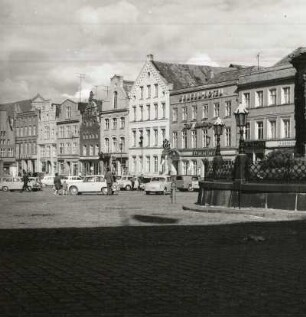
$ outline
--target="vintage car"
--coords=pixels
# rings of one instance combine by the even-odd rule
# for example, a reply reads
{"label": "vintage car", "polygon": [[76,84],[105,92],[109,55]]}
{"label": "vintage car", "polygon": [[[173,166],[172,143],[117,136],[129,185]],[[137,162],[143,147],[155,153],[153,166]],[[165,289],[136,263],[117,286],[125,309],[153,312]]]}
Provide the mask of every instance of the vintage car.
{"label": "vintage car", "polygon": [[28,187],[33,191],[38,191],[42,190],[42,184],[39,177],[29,177]]}
{"label": "vintage car", "polygon": [[156,177],[153,175],[144,175],[139,177],[138,176],[139,184],[140,184],[139,187],[142,191],[143,190],[145,189],[145,184],[149,183],[153,177]]}
{"label": "vintage car", "polygon": [[186,190],[190,191],[191,192],[195,190],[199,190],[199,177],[194,175],[179,175],[177,176],[176,177],[176,188],[181,191]]}
{"label": "vintage car", "polygon": [[116,182],[117,182],[119,187],[121,188],[119,189],[123,189],[128,191],[132,189],[133,185],[132,187],[132,180],[131,182],[132,176],[117,176],[116,178]]}
{"label": "vintage car", "polygon": [[[75,195],[83,193],[98,193],[107,194],[107,185],[103,175],[93,175],[91,176],[85,176],[81,182],[71,184],[70,185],[68,181],[68,190],[70,194]],[[120,189],[116,181],[113,185],[112,190],[113,190],[113,194],[118,194],[118,193]]]}
{"label": "vintage car", "polygon": [[41,180],[42,186],[53,186],[54,184],[54,177],[56,176],[52,175],[45,175]]}
{"label": "vintage car", "polygon": [[166,176],[160,175],[161,176],[156,176],[151,178],[150,182],[146,183],[145,182],[144,189],[145,193],[148,194],[154,193],[159,194],[166,194],[171,192],[171,187],[172,181],[170,176]]}
{"label": "vintage car", "polygon": [[20,177],[5,176],[0,179],[0,189],[5,192],[13,190],[21,190],[23,186],[23,182],[21,177]]}

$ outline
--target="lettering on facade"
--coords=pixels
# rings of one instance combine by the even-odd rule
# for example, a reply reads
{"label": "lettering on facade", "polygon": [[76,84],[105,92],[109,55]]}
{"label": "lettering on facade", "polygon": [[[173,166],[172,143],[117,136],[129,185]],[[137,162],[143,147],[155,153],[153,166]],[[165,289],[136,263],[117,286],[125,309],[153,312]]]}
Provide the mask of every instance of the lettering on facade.
{"label": "lettering on facade", "polygon": [[192,152],[192,156],[206,157],[207,156],[214,156],[215,154],[215,149],[204,149],[202,150],[193,150]]}
{"label": "lettering on facade", "polygon": [[266,145],[265,147],[265,141],[246,141],[245,144],[245,148],[248,149],[254,150],[255,149],[265,149]]}
{"label": "lettering on facade", "polygon": [[184,124],[184,129],[197,129],[206,128],[210,128],[214,125],[211,123],[207,122],[199,123],[195,122],[193,123],[188,123]]}

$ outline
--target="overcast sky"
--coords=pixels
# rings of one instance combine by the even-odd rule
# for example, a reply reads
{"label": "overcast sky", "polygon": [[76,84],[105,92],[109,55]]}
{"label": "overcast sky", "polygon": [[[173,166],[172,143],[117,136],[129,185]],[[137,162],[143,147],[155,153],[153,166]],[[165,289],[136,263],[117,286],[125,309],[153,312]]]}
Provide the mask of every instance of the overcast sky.
{"label": "overcast sky", "polygon": [[251,65],[257,64],[256,54],[260,51],[260,65],[270,66],[298,47],[306,45],[306,1],[300,0],[121,0],[0,0],[0,103],[32,98],[38,93],[55,102],[60,102],[67,98],[78,99],[79,83],[78,74],[86,74],[83,84],[83,96],[87,98],[87,94],[90,89],[97,90],[99,98],[113,74],[122,74],[126,80],[135,80],[145,60],[147,54],[152,53],[155,60],[170,62],[227,66],[231,63]]}

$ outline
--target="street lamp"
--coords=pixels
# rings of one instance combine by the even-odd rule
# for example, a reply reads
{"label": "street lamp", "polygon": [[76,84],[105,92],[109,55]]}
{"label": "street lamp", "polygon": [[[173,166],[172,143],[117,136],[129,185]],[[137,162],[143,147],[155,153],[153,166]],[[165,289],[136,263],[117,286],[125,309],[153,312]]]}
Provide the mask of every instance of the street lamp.
{"label": "street lamp", "polygon": [[239,154],[243,154],[245,153],[244,146],[244,139],[243,135],[245,126],[246,128],[247,121],[248,111],[242,103],[240,103],[234,113],[236,121],[236,124],[239,129],[240,136],[239,143]]}
{"label": "street lamp", "polygon": [[220,138],[223,132],[224,125],[225,125],[223,121],[222,121],[219,116],[213,124],[214,132],[214,133],[216,137],[216,151],[215,155],[216,157],[220,157],[221,156],[220,145]]}
{"label": "street lamp", "polygon": [[141,156],[142,154],[141,161],[141,166],[142,164],[141,169],[141,174],[143,174],[143,136],[141,133],[139,140],[140,138],[139,145],[140,149],[141,147]]}
{"label": "street lamp", "polygon": [[122,175],[122,158],[123,144],[121,141],[119,144],[119,147],[121,155],[120,161],[121,169],[121,177]]}

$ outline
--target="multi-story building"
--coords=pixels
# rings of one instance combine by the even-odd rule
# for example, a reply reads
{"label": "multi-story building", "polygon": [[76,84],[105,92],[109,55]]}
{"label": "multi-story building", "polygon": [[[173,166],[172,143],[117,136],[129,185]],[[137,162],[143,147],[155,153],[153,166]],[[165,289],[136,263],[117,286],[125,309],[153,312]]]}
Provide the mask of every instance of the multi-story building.
{"label": "multi-story building", "polygon": [[14,105],[8,104],[10,105],[6,105],[0,106],[0,175],[6,175],[10,174],[16,176],[17,172],[15,154],[15,144],[14,121]]}
{"label": "multi-story building", "polygon": [[171,148],[176,150],[172,161],[174,172],[180,175],[197,175],[204,176],[205,170],[205,160],[212,160],[215,154],[216,142],[213,125],[217,118],[221,118],[224,124],[223,134],[220,139],[221,154],[225,160],[231,160],[236,156],[237,140],[235,119],[233,113],[238,105],[237,84],[238,76],[242,73],[250,73],[253,68],[251,67],[232,66],[230,70],[217,74],[204,85],[177,90],[173,90],[170,94],[170,140]]}
{"label": "multi-story building", "polygon": [[37,149],[37,171],[47,174],[54,175],[57,170],[57,149],[56,126],[56,117],[58,105],[53,103],[49,100],[44,99],[40,96],[35,99],[35,102],[32,103],[34,107],[38,112],[38,126]]}
{"label": "multi-story building", "polygon": [[24,171],[32,173],[38,172],[37,163],[37,148],[38,126],[38,111],[35,107],[36,100],[41,100],[42,96],[38,95],[32,99],[21,104],[17,104],[15,108],[15,137],[17,169],[20,175]]}
{"label": "multi-story building", "polygon": [[58,170],[59,174],[72,175],[78,175],[80,172],[79,162],[80,152],[80,148],[79,135],[81,120],[82,119],[81,114],[78,108],[78,104],[71,100],[67,99],[59,105],[59,110],[57,116],[57,148]]}
{"label": "multi-story building", "polygon": [[137,78],[130,92],[129,119],[129,145],[129,169],[130,173],[138,175],[146,173],[154,174],[158,174],[167,172],[168,168],[163,159],[163,141],[169,138],[169,118],[170,91],[186,88],[192,86],[198,86],[205,83],[216,74],[227,69],[217,67],[190,65],[165,63],[153,60],[153,55],[148,55],[147,60]]}
{"label": "multi-story building", "polygon": [[294,93],[295,79],[296,71],[292,65],[287,62],[283,63],[279,63],[275,66],[259,70],[255,70],[250,74],[240,76],[238,85],[239,101],[245,105],[249,112],[247,120],[248,120],[245,133],[245,149],[247,153],[253,161],[260,160],[269,152],[276,149],[285,149],[294,151],[295,145]]}
{"label": "multi-story building", "polygon": [[78,108],[82,116],[82,119],[80,127],[80,173],[84,175],[96,174],[102,174],[102,170],[101,161],[99,160],[100,148],[100,115],[102,106],[102,102],[97,100],[93,98],[93,94],[91,91],[89,98],[88,103],[79,103]]}
{"label": "multi-story building", "polygon": [[113,170],[119,175],[126,174],[128,171],[128,132],[129,120],[128,116],[129,110],[129,93],[134,82],[130,81],[124,80],[122,76],[114,75],[111,79],[107,97],[103,102],[103,108],[101,114],[101,148],[104,158],[105,156],[104,162],[111,165]]}

